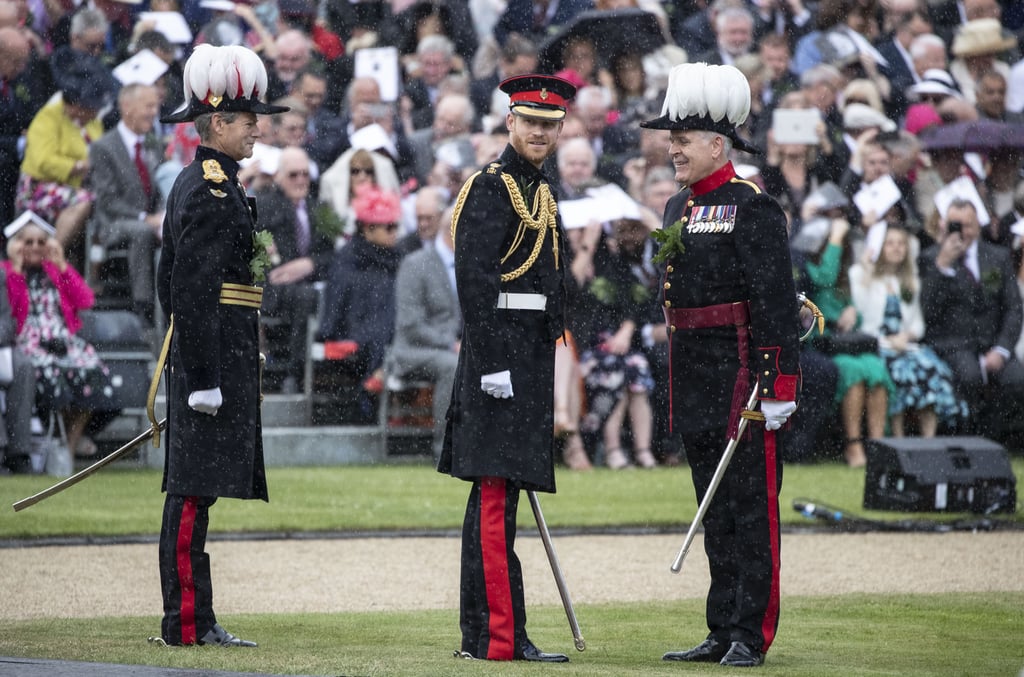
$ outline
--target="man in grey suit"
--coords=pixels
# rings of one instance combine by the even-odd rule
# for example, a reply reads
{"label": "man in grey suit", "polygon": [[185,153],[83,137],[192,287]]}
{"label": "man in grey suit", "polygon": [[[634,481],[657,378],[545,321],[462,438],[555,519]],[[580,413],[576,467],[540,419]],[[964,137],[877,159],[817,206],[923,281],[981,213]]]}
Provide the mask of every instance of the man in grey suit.
{"label": "man in grey suit", "polygon": [[437,161],[442,161],[446,164],[460,169],[474,164],[475,160],[470,136],[475,118],[475,111],[469,98],[461,94],[446,94],[436,102],[433,122],[431,126],[415,131],[409,138],[409,144],[412,150],[414,174],[421,185],[428,185],[431,171]]}
{"label": "man in grey suit", "polygon": [[0,391],[4,396],[6,406],[0,415],[0,474],[15,473],[28,473],[32,470],[30,458],[31,432],[31,420],[35,395],[35,373],[30,359],[16,347],[16,323],[9,301],[6,284],[6,273],[0,268],[0,352],[10,351],[12,366],[9,382],[7,373],[0,376]]}
{"label": "man in grey suit", "polygon": [[163,219],[162,199],[154,177],[161,153],[157,140],[151,134],[160,103],[155,87],[141,84],[130,84],[121,89],[118,98],[121,121],[90,146],[91,184],[96,194],[93,216],[100,245],[109,248],[128,243],[128,272],[133,308],[147,326],[152,326],[155,300],[154,281],[154,255],[159,246]]}
{"label": "man in grey suit", "polygon": [[967,401],[971,419],[967,433],[989,437],[1005,443],[1019,434],[1024,408],[1024,366],[1015,357],[1013,352],[1021,331],[1024,313],[1009,249],[983,241],[976,207],[970,200],[958,198],[952,201],[943,220],[946,232],[939,241],[921,255],[921,304],[927,330],[925,340],[949,365],[954,375],[960,395]]}
{"label": "man in grey suit", "polygon": [[[424,247],[406,256],[399,267],[395,284],[396,304],[396,319],[395,334],[387,365],[389,373],[399,377],[429,380],[434,383],[433,404],[433,449],[435,461],[440,457],[445,428],[445,419],[452,391],[461,343],[462,320],[455,287],[454,268],[454,250],[450,227],[445,225],[440,228],[433,247]],[[446,210],[441,224],[450,224],[451,210]]]}
{"label": "man in grey suit", "polygon": [[303,148],[287,147],[281,151],[273,183],[256,192],[261,226],[272,234],[276,253],[264,290],[262,312],[265,317],[283,318],[288,326],[287,353],[284,378],[280,389],[283,394],[295,394],[302,389],[306,362],[308,317],[317,313],[320,295],[314,283],[324,279],[334,254],[334,241],[320,227],[317,211],[310,197],[310,173],[311,159]]}

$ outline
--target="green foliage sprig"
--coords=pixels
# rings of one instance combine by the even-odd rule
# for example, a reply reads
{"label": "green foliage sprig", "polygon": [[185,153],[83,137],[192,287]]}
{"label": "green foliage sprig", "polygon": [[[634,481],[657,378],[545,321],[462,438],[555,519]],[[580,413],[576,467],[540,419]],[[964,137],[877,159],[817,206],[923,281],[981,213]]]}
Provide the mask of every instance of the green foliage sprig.
{"label": "green foliage sprig", "polygon": [[254,253],[252,259],[250,260],[249,267],[255,282],[262,282],[266,280],[266,272],[272,267],[272,263],[270,251],[274,246],[273,236],[267,229],[253,232],[253,247]]}
{"label": "green foliage sprig", "polygon": [[616,287],[612,281],[602,276],[598,276],[592,279],[588,287],[589,293],[600,303],[604,305],[610,305],[614,303],[617,293]]}
{"label": "green foliage sprig", "polygon": [[316,207],[314,217],[316,231],[333,240],[342,235],[344,231],[345,224],[331,205],[326,203],[321,203]]}
{"label": "green foliage sprig", "polygon": [[650,236],[660,244],[660,248],[658,252],[651,260],[656,263],[662,263],[675,255],[682,255],[685,251],[685,247],[681,239],[683,223],[680,219],[664,228],[652,232]]}

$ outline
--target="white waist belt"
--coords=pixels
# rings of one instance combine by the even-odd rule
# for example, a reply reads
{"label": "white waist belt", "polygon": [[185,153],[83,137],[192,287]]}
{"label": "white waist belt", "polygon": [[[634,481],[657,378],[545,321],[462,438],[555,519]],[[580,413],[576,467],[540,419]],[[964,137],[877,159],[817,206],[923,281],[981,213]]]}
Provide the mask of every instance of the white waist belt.
{"label": "white waist belt", "polygon": [[499,292],[497,303],[497,308],[502,309],[531,310],[545,310],[547,299],[545,295],[534,293],[515,293]]}

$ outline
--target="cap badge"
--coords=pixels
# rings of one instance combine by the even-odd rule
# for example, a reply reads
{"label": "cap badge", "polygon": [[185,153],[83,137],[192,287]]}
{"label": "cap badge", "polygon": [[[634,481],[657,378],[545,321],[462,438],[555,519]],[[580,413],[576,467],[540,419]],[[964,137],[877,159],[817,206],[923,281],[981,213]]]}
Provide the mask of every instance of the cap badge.
{"label": "cap badge", "polygon": [[223,100],[223,96],[216,95],[212,95],[207,98],[208,102],[212,107],[217,108]]}
{"label": "cap badge", "polygon": [[540,95],[539,95],[542,100],[547,100],[547,99],[549,95],[547,88],[542,88],[540,91]]}
{"label": "cap badge", "polygon": [[217,160],[210,159],[203,161],[202,166],[204,171],[203,178],[218,184],[227,181],[228,178]]}

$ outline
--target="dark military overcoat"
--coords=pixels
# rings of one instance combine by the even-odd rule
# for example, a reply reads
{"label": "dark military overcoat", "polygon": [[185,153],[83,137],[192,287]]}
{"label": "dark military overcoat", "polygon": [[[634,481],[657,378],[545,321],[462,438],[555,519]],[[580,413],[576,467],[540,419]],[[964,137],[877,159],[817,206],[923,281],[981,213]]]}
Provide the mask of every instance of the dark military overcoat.
{"label": "dark military overcoat", "polygon": [[[799,355],[797,304],[785,229],[786,220],[777,202],[754,185],[735,176],[731,163],[700,182],[709,191],[679,192],[668,201],[664,221],[666,227],[683,220],[682,241],[686,250],[667,259],[663,301],[668,308],[697,308],[749,300],[750,345],[749,356],[750,378],[742,387],[742,403],[748,398],[755,378],[760,379],[761,399],[795,400]],[[678,331],[672,333],[672,409],[673,427],[685,433],[719,429],[728,423],[739,366],[737,330],[731,325]]]}
{"label": "dark military overcoat", "polygon": [[[250,264],[254,254],[255,202],[247,197],[237,177],[238,164],[227,155],[200,145],[194,161],[181,172],[168,197],[163,230],[163,246],[158,270],[157,291],[165,316],[173,316],[173,336],[167,364],[168,424],[163,489],[170,493],[189,496],[210,496],[268,500],[261,435],[258,330],[257,308],[219,303],[222,283],[254,285]],[[224,402],[215,416],[200,413],[187,406],[190,392],[220,387]]]}
{"label": "dark military overcoat", "polygon": [[[498,161],[483,168],[463,191],[454,221],[456,282],[464,324],[462,344],[439,471],[467,480],[483,477],[502,477],[528,490],[555,491],[553,449],[553,395],[555,342],[564,330],[565,244],[561,226],[524,230],[502,174],[510,176],[534,216],[538,214],[536,196],[541,185],[549,180],[508,145]],[[545,310],[498,309],[498,292],[541,294],[547,298]],[[496,399],[481,390],[481,375],[510,370],[514,398]],[[545,238],[536,257],[521,275],[503,282],[500,276],[520,270],[532,256],[537,236]]]}

